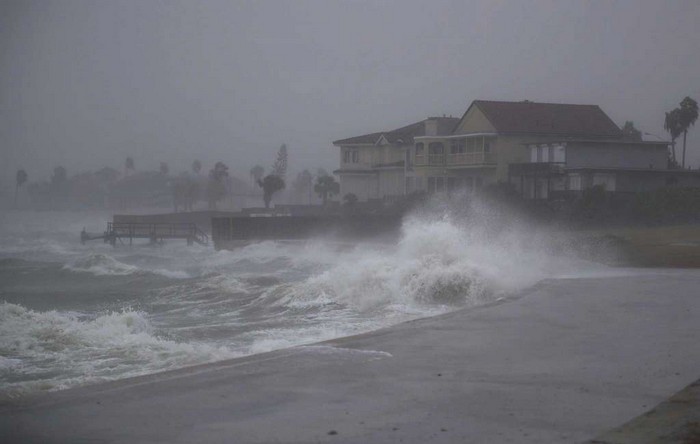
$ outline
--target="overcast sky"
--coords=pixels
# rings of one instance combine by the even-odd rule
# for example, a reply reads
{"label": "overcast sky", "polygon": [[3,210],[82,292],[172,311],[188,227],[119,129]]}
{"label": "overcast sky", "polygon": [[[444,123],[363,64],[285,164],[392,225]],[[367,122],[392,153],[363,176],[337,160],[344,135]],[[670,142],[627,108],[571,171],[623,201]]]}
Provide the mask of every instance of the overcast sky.
{"label": "overcast sky", "polygon": [[[106,165],[121,169],[126,156],[133,156],[138,170],[157,169],[160,161],[167,161],[173,173],[187,169],[195,157],[201,159],[207,169],[217,160],[224,160],[237,175],[244,175],[257,162],[269,168],[281,143],[289,145],[290,169],[336,166],[339,157],[332,140],[405,125],[432,115],[461,115],[473,99],[518,100],[598,104],[619,124],[632,119],[640,129],[666,138],[663,128],[664,114],[688,95],[700,101],[700,3],[696,1],[466,1],[444,2],[229,1],[63,0],[0,0],[0,150],[4,183],[13,182],[16,169],[24,166],[32,180],[48,178],[54,165],[66,165],[69,174]],[[700,123],[689,134],[690,164],[700,165]]]}

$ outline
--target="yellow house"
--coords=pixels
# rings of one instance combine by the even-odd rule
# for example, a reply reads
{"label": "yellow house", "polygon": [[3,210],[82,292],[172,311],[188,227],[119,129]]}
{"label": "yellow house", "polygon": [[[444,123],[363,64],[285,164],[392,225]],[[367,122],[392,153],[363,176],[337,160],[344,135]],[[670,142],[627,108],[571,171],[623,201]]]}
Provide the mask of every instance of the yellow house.
{"label": "yellow house", "polygon": [[622,137],[622,132],[598,106],[525,102],[509,102],[476,100],[471,104],[450,134],[446,136],[428,136],[416,137],[413,152],[417,182],[424,184],[424,189],[430,192],[450,191],[458,188],[477,189],[485,185],[509,181],[509,165],[528,162],[530,158],[528,144],[574,138],[606,139]]}
{"label": "yellow house", "polygon": [[527,199],[548,199],[560,192],[577,192],[594,185],[603,185],[607,191],[630,192],[659,188],[669,181],[667,158],[668,142],[649,142],[625,139],[619,127],[596,105],[541,103],[527,101],[515,102],[475,100],[461,118],[432,118],[392,131],[374,133],[334,142],[341,150],[340,168],[334,172],[340,176],[342,194],[353,193],[363,200],[401,195],[417,191],[436,193],[478,189],[486,185],[502,182],[509,183]]}

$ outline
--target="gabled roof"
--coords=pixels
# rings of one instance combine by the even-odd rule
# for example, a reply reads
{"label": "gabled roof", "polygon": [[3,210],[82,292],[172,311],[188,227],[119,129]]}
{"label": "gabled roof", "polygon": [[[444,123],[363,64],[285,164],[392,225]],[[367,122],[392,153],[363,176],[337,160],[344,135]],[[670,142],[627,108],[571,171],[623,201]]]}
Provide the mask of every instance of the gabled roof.
{"label": "gabled roof", "polygon": [[[334,145],[376,144],[382,136],[390,143],[413,144],[413,137],[425,136],[425,120],[393,130],[384,132],[377,132],[345,139],[338,140],[333,142]],[[461,119],[450,117],[430,117],[426,120],[437,120],[438,135],[446,135],[451,134],[456,125]]]}
{"label": "gabled roof", "polygon": [[622,137],[622,132],[612,120],[596,105],[542,103],[526,101],[514,102],[475,100],[469,107],[460,121],[464,118],[472,107],[478,107],[499,133],[533,134],[544,135],[556,135],[568,137],[587,137],[596,138],[600,137],[617,138]]}

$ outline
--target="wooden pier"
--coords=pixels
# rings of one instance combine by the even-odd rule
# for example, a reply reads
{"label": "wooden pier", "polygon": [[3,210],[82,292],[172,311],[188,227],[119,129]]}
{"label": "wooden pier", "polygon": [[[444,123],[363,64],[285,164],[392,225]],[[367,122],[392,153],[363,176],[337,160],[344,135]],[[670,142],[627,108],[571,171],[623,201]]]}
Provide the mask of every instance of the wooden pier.
{"label": "wooden pier", "polygon": [[192,245],[195,243],[202,245],[208,245],[209,241],[209,236],[194,223],[138,223],[126,222],[122,223],[108,222],[107,229],[103,234],[93,234],[87,233],[84,229],[81,233],[81,241],[83,244],[88,241],[101,239],[115,247],[118,243],[122,245],[132,245],[134,239],[147,239],[153,244],[161,243],[167,239],[181,239],[186,240],[188,245]]}

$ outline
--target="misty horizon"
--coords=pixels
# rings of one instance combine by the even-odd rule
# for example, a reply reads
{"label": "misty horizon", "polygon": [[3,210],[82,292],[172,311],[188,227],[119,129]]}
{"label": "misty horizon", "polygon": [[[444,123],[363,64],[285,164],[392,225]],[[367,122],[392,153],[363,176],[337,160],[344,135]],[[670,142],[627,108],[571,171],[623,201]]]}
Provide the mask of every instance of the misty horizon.
{"label": "misty horizon", "polygon": [[[686,96],[700,97],[700,59],[693,57],[700,32],[694,22],[700,15],[700,5],[694,2],[640,3],[546,2],[524,5],[518,2],[433,3],[293,2],[68,2],[9,1],[0,6],[0,97],[4,194],[11,192],[16,169],[25,168],[31,181],[48,180],[55,166],[65,166],[69,175],[106,166],[122,169],[125,157],[132,157],[138,170],[157,170],[160,162],[168,162],[172,174],[188,170],[194,158],[203,161],[205,172],[218,160],[228,163],[232,174],[244,179],[255,163],[269,169],[282,142],[289,147],[289,172],[338,167],[338,150],[331,141],[367,133],[397,128],[438,114],[460,117],[474,99],[597,104],[620,126],[629,119],[652,140],[670,138],[663,128],[664,115]],[[700,163],[697,127],[688,132],[688,165],[696,169]]]}

